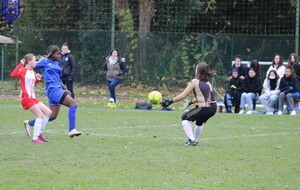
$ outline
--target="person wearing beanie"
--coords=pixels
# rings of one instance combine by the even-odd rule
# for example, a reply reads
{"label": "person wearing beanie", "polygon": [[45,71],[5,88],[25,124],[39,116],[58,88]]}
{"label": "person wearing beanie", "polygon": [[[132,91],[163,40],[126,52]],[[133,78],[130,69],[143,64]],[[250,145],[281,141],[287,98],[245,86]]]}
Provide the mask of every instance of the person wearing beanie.
{"label": "person wearing beanie", "polygon": [[242,88],[243,82],[238,76],[238,71],[235,67],[232,71],[232,75],[229,81],[227,90],[226,91],[224,99],[224,103],[226,110],[227,113],[232,113],[232,107],[235,107],[235,113],[239,113],[240,100],[240,96]]}
{"label": "person wearing beanie", "polygon": [[[41,69],[44,76],[45,81],[46,85],[46,94],[48,98],[49,108],[51,109],[52,113],[50,117],[49,121],[53,121],[57,118],[61,105],[65,105],[65,106],[69,107],[68,117],[69,123],[69,134],[68,134],[70,138],[81,135],[81,132],[76,130],[76,116],[77,106],[76,101],[72,98],[69,90],[63,84],[60,78],[62,74],[62,69],[59,64],[61,54],[59,46],[54,45],[50,45],[47,50],[47,58],[43,59],[36,64],[36,69]],[[34,120],[28,120],[24,121],[24,126],[33,126],[37,120],[33,119]]]}

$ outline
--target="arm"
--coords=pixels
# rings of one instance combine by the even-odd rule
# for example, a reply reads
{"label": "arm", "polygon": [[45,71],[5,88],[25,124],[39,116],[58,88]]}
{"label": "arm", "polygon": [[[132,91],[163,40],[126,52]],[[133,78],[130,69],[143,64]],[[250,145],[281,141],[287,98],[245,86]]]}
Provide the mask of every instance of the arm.
{"label": "arm", "polygon": [[174,101],[172,102],[177,102],[181,100],[182,100],[191,93],[194,88],[194,84],[192,79],[191,83],[190,81],[187,86],[183,92],[177,96],[172,99]]}
{"label": "arm", "polygon": [[47,64],[47,59],[43,59],[37,63],[35,67],[35,69],[43,69]]}
{"label": "arm", "polygon": [[121,72],[119,73],[123,74],[127,72],[126,63],[125,65],[125,61],[126,60],[122,61],[122,58],[120,64]]}
{"label": "arm", "polygon": [[41,81],[42,77],[42,75],[38,73],[35,73],[36,80],[35,83],[36,84]]}
{"label": "arm", "polygon": [[24,63],[22,62],[20,62],[11,73],[11,77],[14,78],[19,78],[20,77],[20,73],[19,75],[20,71],[19,73],[20,70],[23,66],[24,68]]}
{"label": "arm", "polygon": [[107,72],[107,61],[105,61],[103,65],[103,70],[105,75]]}
{"label": "arm", "polygon": [[[161,107],[167,107],[172,104],[172,103],[177,102],[183,99],[187,96],[188,96],[190,92],[194,89],[194,83],[195,79],[191,81],[190,81],[185,90],[179,95],[174,98],[166,99],[165,99],[161,102],[159,103],[163,106]],[[195,98],[191,101],[195,101],[196,103]],[[190,104],[192,102],[189,102],[189,106]]]}
{"label": "arm", "polygon": [[264,81],[263,86],[264,93],[268,95],[269,97],[271,92],[271,91],[268,85],[268,81],[267,77]]}
{"label": "arm", "polygon": [[76,70],[76,66],[77,67],[75,58],[71,53],[69,57],[71,68],[71,70],[70,75],[73,76],[74,76]]}

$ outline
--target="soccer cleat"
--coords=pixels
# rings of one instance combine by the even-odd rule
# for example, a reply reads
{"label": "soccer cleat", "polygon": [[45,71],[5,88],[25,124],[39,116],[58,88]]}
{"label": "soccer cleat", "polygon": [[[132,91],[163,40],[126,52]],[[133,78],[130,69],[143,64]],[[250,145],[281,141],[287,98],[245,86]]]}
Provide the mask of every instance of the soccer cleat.
{"label": "soccer cleat", "polygon": [[293,110],[290,115],[296,115],[297,114],[295,110]]}
{"label": "soccer cleat", "polygon": [[186,141],[185,146],[195,146],[199,143],[195,140],[193,140],[192,142],[192,140],[188,138],[187,143]]}
{"label": "soccer cleat", "polygon": [[46,142],[48,142],[47,138],[41,133],[38,137],[43,141]]}
{"label": "soccer cleat", "polygon": [[284,113],[282,111],[278,111],[277,115],[282,115]]}
{"label": "soccer cleat", "polygon": [[25,130],[27,134],[27,135],[31,137],[31,126],[29,124],[29,120],[25,120],[24,123]]}
{"label": "soccer cleat", "polygon": [[72,138],[75,136],[77,136],[81,135],[81,132],[76,130],[77,129],[74,129],[69,132],[69,137]]}
{"label": "soccer cleat", "polygon": [[266,115],[273,115],[273,112],[267,112]]}
{"label": "soccer cleat", "polygon": [[38,138],[34,140],[32,138],[32,143],[44,143],[44,141],[42,139]]}

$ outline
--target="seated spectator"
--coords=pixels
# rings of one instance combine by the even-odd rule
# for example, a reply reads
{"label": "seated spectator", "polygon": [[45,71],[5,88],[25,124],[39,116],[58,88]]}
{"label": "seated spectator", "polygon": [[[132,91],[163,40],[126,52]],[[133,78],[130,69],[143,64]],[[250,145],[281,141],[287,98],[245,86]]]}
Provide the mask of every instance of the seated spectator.
{"label": "seated spectator", "polygon": [[279,77],[279,78],[283,77],[283,76],[285,72],[285,65],[284,67],[283,62],[281,56],[278,54],[277,53],[274,57],[272,64],[267,71],[266,76],[268,76],[268,74],[271,70],[275,70]]}
{"label": "seated spectator", "polygon": [[241,57],[240,55],[236,55],[235,57],[234,64],[231,69],[230,75],[231,75],[230,79],[231,77],[232,79],[232,72],[234,69],[237,70],[238,74],[238,77],[242,79],[243,81],[245,78],[246,75],[247,77],[247,67],[241,64]]}
{"label": "seated spectator", "polygon": [[287,103],[290,111],[291,111],[290,115],[296,115],[296,111],[294,109],[294,95],[299,95],[299,91],[298,87],[297,80],[293,75],[293,70],[291,66],[287,66],[285,70],[285,73],[283,77],[281,78],[279,86],[280,92],[279,96],[278,103],[279,108],[278,115],[282,115],[283,113],[283,105],[285,104],[285,100]]}
{"label": "seated spectator", "polygon": [[244,81],[243,88],[243,92],[241,95],[241,102],[240,106],[241,110],[240,110],[239,114],[243,114],[245,111],[245,105],[247,101],[248,109],[248,110],[246,114],[252,114],[254,109],[253,108],[253,101],[257,99],[255,98],[258,98],[261,92],[262,86],[260,79],[260,77],[258,76],[253,68],[252,67],[249,71],[249,76],[246,77]]}
{"label": "seated spectator", "polygon": [[289,57],[288,63],[289,64],[287,65],[292,67],[297,79],[298,79],[299,82],[300,80],[300,65],[298,61],[298,57],[296,53],[291,53]]}
{"label": "seated spectator", "polygon": [[[287,65],[292,67],[296,78],[298,82],[299,85],[300,81],[300,65],[298,61],[298,57],[296,53],[291,53],[289,57],[288,63],[289,64]],[[295,108],[294,108],[297,113],[299,110],[299,106],[297,101],[295,104]],[[295,96],[293,96],[297,99],[298,99],[297,95]],[[288,110],[289,110],[288,106],[287,109]]]}
{"label": "seated spectator", "polygon": [[229,81],[228,88],[225,94],[224,101],[224,103],[227,113],[232,113],[232,107],[235,107],[235,113],[239,113],[240,98],[240,94],[242,89],[242,79],[239,78],[238,75],[237,69],[233,69],[231,78]]}
{"label": "seated spectator", "polygon": [[251,60],[249,64],[249,68],[247,70],[247,75],[248,77],[248,73],[251,68],[253,68],[256,73],[256,75],[260,76],[261,71],[260,68],[259,63],[257,59],[252,59],[254,60]]}
{"label": "seated spectator", "polygon": [[267,78],[264,81],[263,86],[264,94],[262,94],[259,98],[260,101],[266,110],[266,114],[271,115],[273,114],[275,104],[278,99],[279,95],[280,92],[279,87],[280,80],[278,75],[275,70],[271,70],[268,74]]}

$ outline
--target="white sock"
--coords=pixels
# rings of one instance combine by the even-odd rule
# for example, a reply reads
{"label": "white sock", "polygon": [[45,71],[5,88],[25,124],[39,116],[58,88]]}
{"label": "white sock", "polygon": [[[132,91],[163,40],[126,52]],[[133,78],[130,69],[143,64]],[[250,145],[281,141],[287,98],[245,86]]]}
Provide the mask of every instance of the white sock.
{"label": "white sock", "polygon": [[41,130],[41,134],[42,132],[45,128],[49,120],[49,117],[47,116],[43,116],[42,126]]}
{"label": "white sock", "polygon": [[195,125],[194,132],[194,137],[197,142],[198,138],[202,132],[203,130],[204,125],[202,124],[201,126],[197,125]]}
{"label": "white sock", "polygon": [[182,122],[183,128],[188,138],[192,140],[192,141],[196,139],[194,139],[193,131],[191,123],[187,120],[183,120]]}
{"label": "white sock", "polygon": [[34,129],[33,138],[31,139],[36,140],[37,139],[41,132],[42,124],[43,119],[39,118],[36,118],[35,125],[34,124]]}

